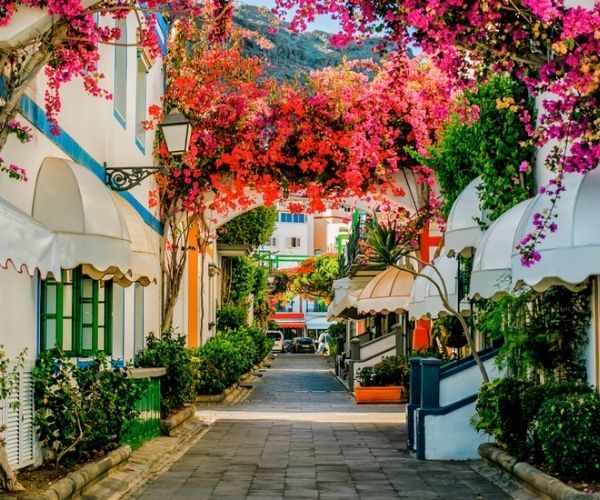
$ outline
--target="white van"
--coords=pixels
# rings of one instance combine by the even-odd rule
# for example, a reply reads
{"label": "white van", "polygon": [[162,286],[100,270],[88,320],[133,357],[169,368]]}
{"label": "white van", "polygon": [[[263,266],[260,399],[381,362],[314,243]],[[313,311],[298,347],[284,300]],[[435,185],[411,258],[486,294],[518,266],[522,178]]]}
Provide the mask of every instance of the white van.
{"label": "white van", "polygon": [[277,330],[269,330],[266,332],[266,336],[274,341],[273,348],[272,346],[272,351],[284,352],[284,336],[282,332]]}

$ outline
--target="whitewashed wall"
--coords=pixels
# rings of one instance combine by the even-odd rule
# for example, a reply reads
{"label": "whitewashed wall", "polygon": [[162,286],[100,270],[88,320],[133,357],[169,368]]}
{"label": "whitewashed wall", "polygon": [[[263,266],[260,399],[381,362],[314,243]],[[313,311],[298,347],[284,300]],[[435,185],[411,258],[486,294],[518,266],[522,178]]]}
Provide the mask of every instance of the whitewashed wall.
{"label": "whitewashed wall", "polygon": [[[444,378],[440,380],[440,386],[439,403],[442,407],[453,403],[478,392],[483,381],[481,373],[477,365],[474,365],[455,375]],[[484,365],[491,381],[499,377],[501,373],[495,363],[495,357],[484,361]]]}
{"label": "whitewashed wall", "polygon": [[[141,151],[135,143],[135,99],[137,64],[136,47],[127,48],[127,120],[125,129],[114,116],[114,102],[90,96],[84,92],[80,79],[68,84],[61,91],[63,107],[59,117],[59,125],[86,152],[99,164],[106,162],[110,166],[152,165],[153,132],[146,133],[145,152]],[[24,274],[19,275],[13,270],[0,269],[0,341],[12,354],[27,346],[32,357],[36,355],[38,331],[38,312],[37,279],[33,279]],[[12,135],[1,154],[6,163],[15,163],[27,170],[29,182],[16,182],[0,174],[0,196],[26,213],[31,214],[36,177],[43,160],[48,157],[70,158],[69,151],[61,150],[64,137],[58,138],[59,144],[33,126],[33,138],[31,142],[21,145]],[[117,342],[115,357],[129,359],[133,356],[133,285],[123,291],[116,302],[117,329],[122,337]],[[144,289],[144,327],[146,331],[159,329],[160,316],[160,285],[152,284]],[[161,61],[157,60],[148,72],[146,104],[160,103],[163,86]],[[109,92],[113,92],[114,58],[114,47],[102,46],[99,71],[107,75],[102,84]],[[28,90],[27,94],[39,107],[44,108],[45,78],[42,71]],[[130,191],[141,205],[148,207],[148,192],[154,182],[149,178],[143,185]],[[128,20],[129,42],[135,37],[136,16],[130,16]],[[114,21],[102,18],[101,22],[107,25],[114,25]],[[24,124],[31,125],[20,115],[19,120]],[[158,249],[159,234],[154,232]]]}
{"label": "whitewashed wall", "polygon": [[430,460],[468,460],[480,458],[477,449],[479,444],[490,441],[489,435],[477,432],[468,422],[475,411],[475,401],[447,415],[425,415],[425,459]]}

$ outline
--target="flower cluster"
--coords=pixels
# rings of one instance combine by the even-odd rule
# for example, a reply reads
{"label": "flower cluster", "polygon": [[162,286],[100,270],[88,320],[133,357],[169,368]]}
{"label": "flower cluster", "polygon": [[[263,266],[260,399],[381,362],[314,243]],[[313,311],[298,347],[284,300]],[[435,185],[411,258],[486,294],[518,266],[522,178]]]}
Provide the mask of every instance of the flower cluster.
{"label": "flower cluster", "polygon": [[17,119],[12,119],[7,123],[7,127],[10,133],[14,134],[21,143],[25,143],[29,142],[32,138],[31,131],[31,127],[21,124]]}
{"label": "flower cluster", "polygon": [[[329,202],[334,208],[345,197],[358,197],[394,189],[390,182],[391,174],[405,168],[420,167],[407,153],[407,148],[424,151],[435,138],[437,129],[448,116],[453,89],[446,77],[429,62],[396,54],[381,64],[370,62],[344,64],[311,73],[305,84],[278,84],[262,75],[261,60],[243,56],[240,40],[234,36],[225,43],[215,43],[210,36],[211,27],[182,21],[176,24],[166,61],[168,81],[164,108],[178,107],[192,122],[193,131],[190,149],[183,161],[171,159],[160,142],[156,151],[161,162],[170,165],[169,175],[159,176],[159,189],[155,199],[163,201],[179,199],[182,210],[199,213],[209,208],[221,212],[251,205],[251,192],[260,194],[265,204],[271,204],[291,193],[306,197],[308,212],[322,211]],[[430,181],[430,173],[423,172],[419,175],[425,183]]]}
{"label": "flower cluster", "polygon": [[[14,134],[21,143],[25,143],[30,141],[32,137],[31,134],[31,128],[22,124],[17,120],[13,119],[8,121],[7,126],[8,133]],[[0,173],[5,174],[11,179],[25,182],[28,180],[26,172],[24,169],[12,163],[8,165],[5,163],[2,157],[0,157]]]}
{"label": "flower cluster", "polygon": [[[82,79],[85,90],[92,95],[110,98],[111,94],[101,88],[100,82],[104,75],[98,71],[99,54],[99,44],[111,43],[119,39],[120,33],[118,29],[100,25],[95,15],[110,16],[115,19],[122,19],[134,10],[138,11],[140,19],[137,38],[142,46],[155,55],[160,54],[160,47],[155,31],[157,12],[168,12],[172,15],[195,15],[199,10],[196,0],[147,0],[141,8],[134,2],[119,0],[107,0],[100,2],[82,2],[82,0],[0,0],[0,27],[8,25],[12,21],[18,6],[46,8],[49,15],[56,16],[57,21],[52,25],[49,32],[38,34],[21,47],[49,44],[51,48],[50,57],[44,69],[49,85],[45,93],[45,109],[53,134],[58,134],[60,129],[57,120],[57,116],[61,109],[60,88],[78,76]],[[21,54],[18,49],[9,56],[13,64],[19,64]]]}
{"label": "flower cluster", "polygon": [[[292,28],[301,29],[318,14],[331,13],[340,19],[342,33],[334,41],[348,42],[358,33],[369,33],[384,27],[389,41],[398,45],[401,51],[416,44],[457,82],[468,85],[475,79],[499,70],[507,71],[525,83],[532,94],[541,97],[541,115],[534,136],[537,145],[552,144],[552,150],[545,164],[559,176],[564,172],[584,173],[598,166],[600,155],[600,1],[580,2],[580,6],[567,5],[564,0],[482,0],[472,1],[404,0],[400,3],[377,0],[276,0],[276,12],[281,14],[290,9],[296,9]],[[542,218],[553,218],[552,210]]]}
{"label": "flower cluster", "polygon": [[9,178],[14,180],[27,182],[28,178],[25,170],[22,168],[12,163],[8,165],[5,163],[2,157],[0,157],[0,173],[6,174]]}

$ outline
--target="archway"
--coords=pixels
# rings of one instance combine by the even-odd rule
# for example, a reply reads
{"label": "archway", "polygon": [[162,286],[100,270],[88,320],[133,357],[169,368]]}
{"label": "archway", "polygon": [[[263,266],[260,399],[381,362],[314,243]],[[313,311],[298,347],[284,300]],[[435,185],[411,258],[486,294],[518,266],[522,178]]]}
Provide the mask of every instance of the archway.
{"label": "archway", "polygon": [[[187,317],[184,321],[189,345],[194,346],[200,345],[214,332],[215,316],[217,307],[215,303],[220,287],[220,262],[213,236],[218,228],[245,212],[265,205],[264,198],[260,193],[247,188],[243,206],[237,206],[227,211],[206,210],[200,223],[191,230],[188,239],[187,266],[184,289],[184,299]],[[412,171],[402,171],[394,174],[390,180],[396,194],[390,189],[376,191],[362,198],[354,197],[345,199],[343,203],[349,207],[365,211],[373,211],[383,204],[400,206],[412,213],[416,211],[422,203],[421,187]],[[431,238],[427,227],[422,240],[423,252],[433,255],[433,250],[439,243],[439,238]],[[301,203],[306,201],[305,197],[292,195],[286,201]],[[201,249],[198,243],[202,238],[207,247]],[[205,204],[210,205],[209,199],[205,199]],[[423,339],[428,337],[426,330]],[[405,193],[400,197],[399,192]]]}

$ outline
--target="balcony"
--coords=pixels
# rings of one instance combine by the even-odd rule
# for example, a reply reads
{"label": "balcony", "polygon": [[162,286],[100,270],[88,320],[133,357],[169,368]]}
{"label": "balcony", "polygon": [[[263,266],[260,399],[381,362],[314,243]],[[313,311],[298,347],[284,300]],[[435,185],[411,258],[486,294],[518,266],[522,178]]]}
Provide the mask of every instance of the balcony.
{"label": "balcony", "polygon": [[353,217],[351,231],[348,237],[344,250],[340,253],[339,260],[340,278],[345,277],[353,278],[358,277],[372,277],[386,268],[382,265],[369,263],[367,258],[362,249],[367,237],[367,231],[372,218],[364,212],[355,211]]}

